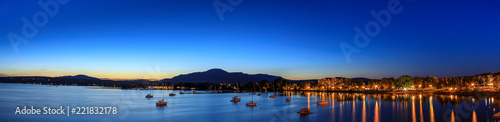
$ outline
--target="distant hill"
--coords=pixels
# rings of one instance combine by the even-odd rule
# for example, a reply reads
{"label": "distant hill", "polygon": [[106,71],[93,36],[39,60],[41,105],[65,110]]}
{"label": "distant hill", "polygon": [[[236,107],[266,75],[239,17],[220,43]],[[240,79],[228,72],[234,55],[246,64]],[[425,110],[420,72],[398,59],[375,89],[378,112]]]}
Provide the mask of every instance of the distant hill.
{"label": "distant hill", "polygon": [[276,76],[264,74],[249,74],[238,72],[228,72],[221,69],[212,69],[202,72],[197,72],[186,74],[182,74],[174,77],[170,79],[164,79],[161,81],[174,82],[184,82],[199,83],[203,82],[218,83],[232,83],[239,82],[243,83],[250,82],[260,82],[261,80],[265,80],[272,81],[277,78],[281,78],[280,76]]}
{"label": "distant hill", "polygon": [[59,78],[64,78],[73,79],[77,79],[92,80],[101,80],[98,78],[92,77],[85,75],[80,75],[82,74],[73,76],[68,76],[56,77]]}
{"label": "distant hill", "polygon": [[353,81],[357,81],[360,80],[364,82],[368,82],[373,80],[375,79],[371,79],[362,77],[355,77],[357,78],[353,78],[352,77]]}
{"label": "distant hill", "polygon": [[[239,82],[243,83],[250,82],[259,82],[262,80],[267,80],[271,82],[278,78],[282,78],[280,76],[276,76],[264,74],[248,74],[240,72],[228,72],[224,70],[216,68],[201,72],[197,72],[186,74],[182,74],[174,77],[170,79],[164,79],[160,81],[173,82],[184,82],[199,83],[203,82],[218,83],[232,83]],[[318,79],[309,79],[305,80],[289,80],[292,82],[308,82],[317,83]],[[355,81],[361,80],[365,82],[371,81],[372,79],[361,77],[357,77],[355,78],[351,78]]]}
{"label": "distant hill", "polygon": [[291,80],[289,81],[293,83],[297,83],[306,82],[317,83],[318,79],[309,79],[305,80]]}

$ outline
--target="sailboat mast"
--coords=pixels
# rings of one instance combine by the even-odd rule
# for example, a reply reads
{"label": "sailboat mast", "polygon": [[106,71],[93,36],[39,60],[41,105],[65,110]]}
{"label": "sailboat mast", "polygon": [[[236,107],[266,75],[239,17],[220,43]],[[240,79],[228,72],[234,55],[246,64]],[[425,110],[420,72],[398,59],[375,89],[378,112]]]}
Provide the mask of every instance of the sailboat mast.
{"label": "sailboat mast", "polygon": [[[252,101],[253,103],[253,99],[254,95],[252,93]],[[254,88],[255,90],[255,84],[253,84]]]}
{"label": "sailboat mast", "polygon": [[253,83],[253,92],[255,92],[255,84],[257,83]]}

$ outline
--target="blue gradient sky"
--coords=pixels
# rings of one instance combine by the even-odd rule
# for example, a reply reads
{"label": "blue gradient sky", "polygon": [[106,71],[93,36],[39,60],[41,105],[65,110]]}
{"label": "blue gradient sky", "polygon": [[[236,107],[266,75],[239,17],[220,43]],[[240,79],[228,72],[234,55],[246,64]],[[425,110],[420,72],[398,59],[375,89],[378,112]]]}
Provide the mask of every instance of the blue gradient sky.
{"label": "blue gradient sky", "polygon": [[291,79],[305,79],[340,76],[349,77],[366,77],[370,78],[397,77],[401,75],[424,76],[429,75],[438,77],[472,75],[488,72],[500,72],[500,2],[492,0],[454,0],[442,1],[424,0],[400,1],[403,11],[399,14],[392,15],[391,21],[387,27],[383,27],[378,35],[374,37],[367,47],[360,49],[362,53],[351,55],[351,62],[347,62],[338,44],[343,42],[354,45],[355,27],[364,28],[365,24],[375,20],[370,14],[371,10],[378,11],[386,9],[388,0],[379,1],[369,0],[249,0],[233,7],[234,11],[224,13],[224,20],[220,19],[212,4],[213,0],[122,0],[118,1],[74,0],[59,6],[59,11],[54,17],[50,17],[46,25],[38,28],[38,33],[32,38],[27,38],[29,42],[18,46],[19,51],[16,53],[6,35],[10,32],[20,35],[24,23],[20,20],[23,16],[31,20],[34,13],[42,10],[34,0],[2,0],[0,4],[0,74],[10,76],[55,76],[85,74],[99,78],[128,79],[140,78],[149,79],[169,78],[181,74],[207,70],[211,68],[221,68],[231,72],[264,73],[281,76]]}

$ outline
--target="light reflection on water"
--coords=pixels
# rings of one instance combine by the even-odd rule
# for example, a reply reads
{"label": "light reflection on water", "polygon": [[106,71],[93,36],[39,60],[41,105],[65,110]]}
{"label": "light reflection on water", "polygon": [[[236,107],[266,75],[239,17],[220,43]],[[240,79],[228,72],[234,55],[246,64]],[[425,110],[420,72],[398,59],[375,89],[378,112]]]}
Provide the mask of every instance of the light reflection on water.
{"label": "light reflection on water", "polygon": [[[269,98],[273,93],[264,93],[260,96],[254,95],[254,99],[257,103],[257,107],[248,107],[244,104],[252,100],[252,93],[239,94],[242,102],[232,103],[228,101],[237,93],[228,93],[210,94],[210,92],[196,91],[204,94],[193,94],[189,91],[185,91],[186,94],[177,94],[173,97],[166,94],[171,93],[181,92],[169,90],[165,92],[165,98],[169,104],[164,107],[156,107],[155,103],[158,99],[162,99],[162,92],[158,90],[153,91],[154,98],[148,99],[144,96],[151,91],[144,90],[92,89],[88,87],[72,86],[49,87],[44,85],[0,84],[0,119],[7,121],[99,121],[103,120],[118,121],[198,121],[337,121],[341,122],[404,121],[420,122],[463,121],[499,121],[492,118],[500,103],[494,100],[500,98],[486,97],[447,95],[415,94],[401,94],[397,95],[387,94],[337,93],[305,92],[286,92],[276,98]],[[113,106],[119,108],[119,113],[115,115],[73,115],[69,116],[61,115],[14,115],[17,106],[53,107],[64,106]],[[313,113],[302,118],[296,112],[305,107],[310,108]],[[320,100],[327,100],[330,104],[323,106],[316,105]],[[290,103],[285,101],[288,95],[291,99]]]}

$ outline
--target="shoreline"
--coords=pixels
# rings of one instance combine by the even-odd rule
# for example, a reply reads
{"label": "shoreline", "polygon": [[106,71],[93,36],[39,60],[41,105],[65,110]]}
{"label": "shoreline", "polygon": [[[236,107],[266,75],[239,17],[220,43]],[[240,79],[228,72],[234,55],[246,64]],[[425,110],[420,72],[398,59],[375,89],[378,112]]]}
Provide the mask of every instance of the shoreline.
{"label": "shoreline", "polygon": [[[285,92],[326,92],[347,93],[351,93],[374,94],[424,94],[447,95],[451,95],[472,96],[476,95],[487,96],[493,96],[493,94],[500,94],[500,89],[498,88],[477,88],[473,90],[450,91],[449,91],[445,89],[433,89],[411,90],[358,90],[287,90],[277,91],[282,93]],[[25,84],[27,85],[36,85],[59,86],[79,86],[86,87],[90,89],[104,89],[127,90],[151,90],[149,89],[125,89],[120,87],[100,86],[96,86],[74,85],[58,85],[36,84]],[[198,89],[191,89],[187,90],[183,90],[186,91],[196,90],[205,91],[211,91],[211,89],[204,89],[206,90]],[[221,93],[237,93],[235,92],[226,92],[229,91],[233,91],[231,90],[220,90],[223,91],[227,91],[225,92],[218,92]],[[182,90],[180,89],[153,89],[156,90]],[[0,83],[1,84],[23,84],[25,83]],[[256,92],[259,93],[267,93],[265,92]],[[241,90],[244,91],[246,90]]]}
{"label": "shoreline", "polygon": [[336,90],[303,90],[297,91],[293,90],[289,90],[287,91],[300,92],[332,92],[349,93],[353,93],[372,94],[426,94],[445,95],[452,95],[471,96],[477,95],[486,96],[493,96],[496,94],[500,94],[500,90],[499,89],[489,90],[480,89],[463,91],[453,91],[453,92],[437,89],[434,89],[430,90],[405,90],[407,91],[401,90],[396,90],[392,91],[386,90],[377,90],[379,91],[373,90],[354,90],[350,91]]}

